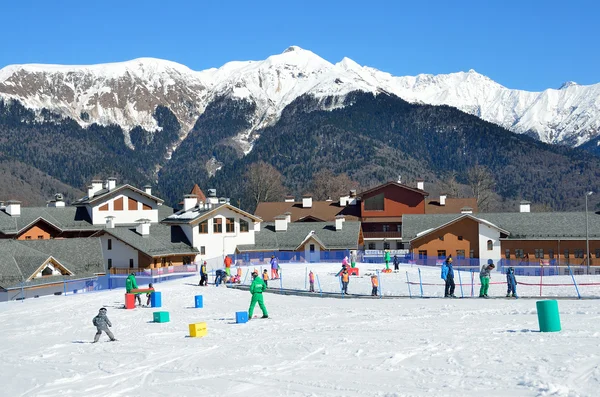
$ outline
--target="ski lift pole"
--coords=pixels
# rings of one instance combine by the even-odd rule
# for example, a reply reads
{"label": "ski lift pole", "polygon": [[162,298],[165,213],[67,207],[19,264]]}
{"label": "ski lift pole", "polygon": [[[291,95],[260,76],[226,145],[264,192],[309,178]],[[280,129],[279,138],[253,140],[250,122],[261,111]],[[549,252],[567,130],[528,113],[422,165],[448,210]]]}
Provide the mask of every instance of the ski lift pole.
{"label": "ski lift pole", "polygon": [[456,271],[458,272],[459,278],[459,282],[461,293],[461,298],[464,298],[464,296],[462,282],[461,274],[460,270]]}
{"label": "ski lift pole", "polygon": [[410,283],[408,272],[409,271],[406,271],[406,275],[408,288],[409,294],[409,298],[412,298]]}
{"label": "ski lift pole", "polygon": [[578,299],[581,299],[581,296],[579,291],[578,288],[577,284],[574,278],[574,276],[572,272],[569,264],[567,262],[568,269],[573,281],[574,285],[575,286],[578,297]]}
{"label": "ski lift pole", "polygon": [[421,273],[420,267],[418,270],[419,277],[420,287],[421,298],[423,298],[423,289]]}

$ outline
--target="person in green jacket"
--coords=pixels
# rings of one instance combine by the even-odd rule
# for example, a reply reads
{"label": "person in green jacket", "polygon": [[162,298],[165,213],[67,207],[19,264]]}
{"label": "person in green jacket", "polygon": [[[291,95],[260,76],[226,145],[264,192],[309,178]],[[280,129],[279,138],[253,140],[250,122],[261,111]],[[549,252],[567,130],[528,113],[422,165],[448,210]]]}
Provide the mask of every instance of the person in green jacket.
{"label": "person in green jacket", "polygon": [[253,280],[250,287],[250,292],[252,295],[251,301],[248,313],[248,318],[252,320],[254,309],[257,302],[263,314],[262,318],[268,318],[267,310],[264,304],[263,295],[263,291],[267,288],[264,282],[261,277],[258,277],[257,271],[252,273]]}
{"label": "person in green jacket", "polygon": [[[138,288],[137,282],[135,278],[135,274],[133,272],[127,277],[126,282],[126,293],[131,293],[131,290],[135,289],[139,289]],[[139,305],[141,305],[141,299],[140,294],[136,294],[136,299]]]}
{"label": "person in green jacket", "polygon": [[386,270],[389,270],[389,265],[391,258],[390,251],[386,249],[385,252],[385,258]]}

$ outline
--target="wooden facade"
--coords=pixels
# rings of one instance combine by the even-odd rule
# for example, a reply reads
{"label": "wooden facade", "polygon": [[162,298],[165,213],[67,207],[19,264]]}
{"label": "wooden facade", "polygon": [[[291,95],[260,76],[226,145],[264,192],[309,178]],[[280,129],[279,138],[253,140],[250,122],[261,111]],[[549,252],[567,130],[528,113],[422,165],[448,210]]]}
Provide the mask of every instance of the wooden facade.
{"label": "wooden facade", "polygon": [[[479,242],[479,226],[478,222],[470,218],[463,218],[463,219],[434,231],[411,241],[411,251],[415,258],[426,256],[433,257],[449,256],[451,255],[456,258],[462,257],[469,258],[479,258],[480,251]],[[444,255],[439,254],[444,251]]]}

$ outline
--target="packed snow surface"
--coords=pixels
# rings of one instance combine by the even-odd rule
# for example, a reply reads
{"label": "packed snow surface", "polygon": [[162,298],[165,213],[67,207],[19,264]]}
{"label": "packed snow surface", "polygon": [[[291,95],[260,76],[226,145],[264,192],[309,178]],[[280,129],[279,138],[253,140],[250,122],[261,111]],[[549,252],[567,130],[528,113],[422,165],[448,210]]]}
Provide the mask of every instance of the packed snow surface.
{"label": "packed snow surface", "polygon": [[[598,346],[600,309],[597,300],[558,300],[563,330],[555,333],[539,333],[534,299],[341,299],[306,297],[264,294],[270,318],[266,320],[254,319],[245,324],[235,324],[235,312],[248,310],[249,292],[221,287],[197,287],[198,277],[155,284],[162,293],[163,308],[122,309],[124,289],[66,296],[54,296],[0,304],[0,372],[2,376],[2,396],[250,396],[591,396],[597,396],[600,385],[600,353]],[[314,270],[322,287],[335,290],[338,281],[334,274],[340,265],[326,264],[282,265],[282,280],[270,281],[270,289],[280,286],[304,288],[306,270]],[[402,266],[400,272],[381,276],[383,291],[398,293],[406,288],[406,272],[412,281],[418,278],[418,267]],[[91,344],[95,331],[91,320],[102,306],[106,307],[117,342],[110,342],[104,334],[99,344]],[[371,290],[369,277],[351,277],[349,293],[367,293]],[[205,338],[188,338],[188,323],[207,322],[208,334]],[[439,269],[421,268],[423,283],[440,284]],[[170,323],[152,323],[152,314],[154,310],[170,311]],[[546,287],[548,292],[563,296],[574,296],[574,287]],[[505,285],[492,284],[490,296],[504,296]],[[361,273],[367,274],[379,269],[381,265],[359,264]],[[425,296],[439,296],[441,286],[427,285]],[[194,309],[194,297],[203,294],[204,309]],[[504,275],[493,273],[492,282],[502,282]],[[519,291],[524,295],[535,296],[536,289]],[[539,278],[518,277],[519,281],[536,282]],[[562,283],[565,278],[548,278],[547,282]],[[598,291],[588,287],[587,296],[598,295]],[[581,281],[598,279],[593,276],[578,276]],[[258,306],[254,314],[262,315]]]}

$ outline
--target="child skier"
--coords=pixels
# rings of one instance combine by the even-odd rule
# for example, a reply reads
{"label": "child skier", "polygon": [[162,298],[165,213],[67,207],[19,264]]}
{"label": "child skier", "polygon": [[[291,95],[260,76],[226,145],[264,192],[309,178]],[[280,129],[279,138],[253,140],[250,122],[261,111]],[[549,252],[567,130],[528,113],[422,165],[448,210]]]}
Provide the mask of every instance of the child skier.
{"label": "child skier", "polygon": [[371,277],[372,287],[372,296],[377,296],[378,290],[378,278],[376,275],[372,275]]}
{"label": "child skier", "polygon": [[480,272],[480,278],[481,286],[480,290],[479,297],[488,298],[489,282],[491,275],[491,271],[496,267],[493,263],[492,259],[488,259],[488,264],[483,266]]}
{"label": "child skier", "polygon": [[[146,306],[150,306],[151,302],[151,298],[152,292],[150,292],[146,294],[147,298],[147,301]],[[151,282],[148,287],[149,289],[153,289],[153,285]]]}
{"label": "child skier", "polygon": [[263,314],[262,318],[268,318],[267,310],[264,304],[263,295],[263,291],[267,288],[262,278],[258,276],[258,272],[254,271],[252,274],[253,279],[252,283],[250,287],[250,292],[252,295],[251,301],[248,313],[248,318],[252,319],[255,306],[257,302]]}
{"label": "child skier", "polygon": [[[138,289],[138,287],[134,272],[133,272],[127,277],[126,282],[126,293],[131,293],[131,290],[136,289]],[[141,306],[142,304],[140,294],[135,294],[135,298],[139,305]]]}
{"label": "child skier", "polygon": [[357,256],[355,251],[351,251],[350,258],[351,269],[356,267],[356,262]]}
{"label": "child skier", "polygon": [[199,286],[207,286],[208,279],[207,268],[207,263],[205,260],[200,267],[200,274],[201,278],[199,284]]}
{"label": "child skier", "polygon": [[314,284],[315,278],[314,274],[311,269],[309,276],[309,292],[315,292],[314,288]]}
{"label": "child skier", "polygon": [[107,313],[107,309],[103,307],[99,311],[98,315],[93,318],[93,324],[97,329],[94,339],[93,343],[97,343],[103,331],[107,334],[111,341],[115,341],[114,334],[107,328],[112,326],[112,325],[106,314]]}
{"label": "child skier", "polygon": [[512,292],[512,297],[517,298],[518,298],[516,291],[516,286],[517,284],[515,275],[513,267],[508,267],[506,275],[508,288],[506,297],[510,297]]}
{"label": "child skier", "polygon": [[269,274],[268,273],[267,269],[264,269],[262,277],[266,287],[268,287]]}
{"label": "child skier", "polygon": [[445,280],[445,293],[444,297],[449,298],[457,298],[454,294],[455,287],[453,266],[452,265],[452,258],[448,257],[442,266],[441,274],[441,278]]}
{"label": "child skier", "polygon": [[397,255],[394,255],[393,260],[394,267],[394,271],[399,271],[399,260]]}
{"label": "child skier", "polygon": [[271,279],[275,279],[279,278],[279,273],[278,275],[279,269],[279,267],[277,258],[273,255],[272,256],[270,261],[271,269]]}
{"label": "child skier", "polygon": [[341,273],[342,291],[343,294],[348,294],[347,287],[348,289],[349,279],[349,274],[346,268],[345,267]]}
{"label": "child skier", "polygon": [[386,249],[384,258],[385,260],[386,270],[389,270],[389,264],[391,259],[390,252],[390,251]]}

